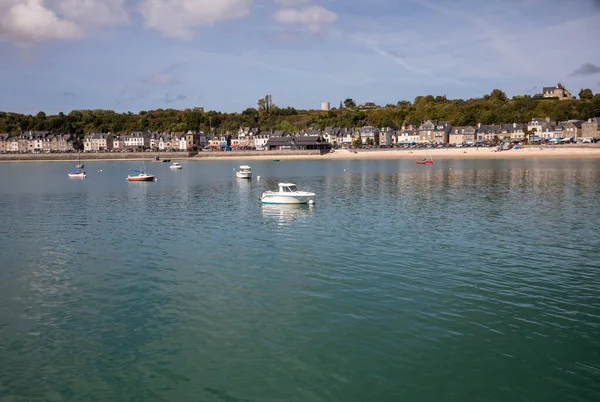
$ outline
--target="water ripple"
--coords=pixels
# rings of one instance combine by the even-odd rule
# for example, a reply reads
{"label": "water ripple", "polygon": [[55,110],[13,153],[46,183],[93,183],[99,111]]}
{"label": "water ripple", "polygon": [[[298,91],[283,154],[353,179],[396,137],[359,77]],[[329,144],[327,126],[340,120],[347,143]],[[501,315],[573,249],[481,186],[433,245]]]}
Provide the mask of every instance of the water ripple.
{"label": "water ripple", "polygon": [[[160,181],[139,186],[124,180],[131,163],[98,162],[85,181],[68,181],[63,175],[69,164],[0,164],[0,203],[2,230],[0,245],[0,400],[202,400],[206,401],[521,400],[590,401],[600,399],[600,270],[597,247],[599,217],[591,212],[600,206],[600,175],[596,161],[445,161],[423,169],[410,161],[252,161],[252,167],[261,180],[237,181],[232,173],[239,161],[186,162],[183,170],[174,173],[162,164],[150,164]],[[259,194],[285,180],[317,192],[317,204],[310,206],[259,205]],[[20,177],[20,188],[8,184]]]}

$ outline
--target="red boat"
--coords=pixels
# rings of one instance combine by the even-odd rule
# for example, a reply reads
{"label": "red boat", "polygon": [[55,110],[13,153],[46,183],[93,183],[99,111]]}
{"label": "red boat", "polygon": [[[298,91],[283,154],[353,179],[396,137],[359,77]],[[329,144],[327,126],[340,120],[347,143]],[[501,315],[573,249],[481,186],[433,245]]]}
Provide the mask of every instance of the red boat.
{"label": "red boat", "polygon": [[426,155],[425,159],[419,160],[416,161],[417,164],[422,165],[432,165],[435,163],[431,156],[429,151],[426,151]]}

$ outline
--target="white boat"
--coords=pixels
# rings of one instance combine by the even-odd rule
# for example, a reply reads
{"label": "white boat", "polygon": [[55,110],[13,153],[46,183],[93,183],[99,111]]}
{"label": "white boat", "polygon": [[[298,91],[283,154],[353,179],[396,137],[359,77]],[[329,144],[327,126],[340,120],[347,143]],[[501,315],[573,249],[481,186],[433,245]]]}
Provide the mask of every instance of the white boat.
{"label": "white boat", "polygon": [[68,175],[69,178],[85,178],[86,176],[86,175],[85,171],[77,170],[75,170],[68,173]]}
{"label": "white boat", "polygon": [[156,180],[155,176],[150,174],[144,173],[143,172],[136,175],[128,175],[127,180],[128,181],[133,181],[137,182],[142,181],[154,181]]}
{"label": "white boat", "polygon": [[142,169],[140,170],[129,169],[131,172],[138,173],[134,175],[128,175],[127,179],[125,180],[133,182],[138,182],[155,181],[157,180],[155,176],[155,175],[150,174],[146,173],[145,168],[145,164],[146,163],[142,162]]}
{"label": "white boat", "polygon": [[243,165],[239,167],[239,171],[236,172],[236,176],[237,178],[241,178],[250,179],[252,176],[252,172],[251,167],[246,165]]}
{"label": "white boat", "polygon": [[292,183],[278,183],[279,191],[267,191],[262,194],[261,198],[261,202],[267,204],[310,204],[314,203],[316,197],[315,193],[304,191],[298,191],[297,186]]}
{"label": "white boat", "polygon": [[171,169],[182,169],[182,165],[181,164],[177,162],[173,162],[169,167]]}

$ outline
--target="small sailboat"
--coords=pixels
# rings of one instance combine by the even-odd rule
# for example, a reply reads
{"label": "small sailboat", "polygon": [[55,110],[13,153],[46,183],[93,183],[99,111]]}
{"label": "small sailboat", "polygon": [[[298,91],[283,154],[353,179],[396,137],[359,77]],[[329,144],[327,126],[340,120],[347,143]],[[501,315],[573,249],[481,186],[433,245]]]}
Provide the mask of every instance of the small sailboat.
{"label": "small sailboat", "polygon": [[76,165],[76,169],[83,169],[84,167],[84,163],[83,165],[80,161],[79,153],[78,155],[78,164]]}
{"label": "small sailboat", "polygon": [[155,181],[156,179],[155,175],[149,174],[145,172],[145,165],[144,165],[142,170],[138,170],[130,169],[130,171],[137,174],[132,175],[128,175],[127,180],[128,181],[136,182],[147,181]]}
{"label": "small sailboat", "polygon": [[427,150],[425,159],[417,160],[416,163],[420,165],[432,165],[435,163],[431,155],[429,150]]}

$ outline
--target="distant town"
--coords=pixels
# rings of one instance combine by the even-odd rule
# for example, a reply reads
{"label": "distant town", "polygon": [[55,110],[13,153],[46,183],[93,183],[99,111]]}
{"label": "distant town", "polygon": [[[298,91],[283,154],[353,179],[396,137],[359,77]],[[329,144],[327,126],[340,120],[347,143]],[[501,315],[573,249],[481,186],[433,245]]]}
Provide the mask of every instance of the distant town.
{"label": "distant town", "polygon": [[20,153],[91,152],[191,151],[252,150],[309,150],[360,147],[406,147],[421,144],[456,146],[490,145],[503,141],[514,143],[591,143],[600,141],[600,116],[586,121],[576,120],[554,122],[547,118],[536,118],[526,123],[512,123],[496,125],[454,126],[447,122],[427,120],[418,126],[407,125],[398,130],[368,126],[357,128],[326,128],[322,130],[315,129],[289,133],[281,130],[263,131],[257,128],[241,127],[235,134],[208,135],[194,131],[165,133],[137,132],[125,135],[114,135],[110,133],[88,133],[81,142],[72,134],[56,134],[46,131],[29,131],[11,137],[7,134],[0,134],[0,153]]}
{"label": "distant town", "polygon": [[[297,111],[293,108],[279,108],[273,104],[270,94],[258,100],[257,108],[249,108],[241,113],[226,114],[197,108],[178,111],[173,109],[121,114],[105,110],[73,111],[67,115],[47,116],[42,111],[33,117],[0,111],[0,130],[5,129],[7,133],[0,133],[0,153],[126,152],[211,151],[249,150],[325,150],[335,148],[437,146],[480,146],[502,143],[592,143],[600,141],[600,95],[595,95],[588,89],[581,89],[578,100],[561,84],[551,87],[544,87],[542,93],[533,97],[515,97],[510,101],[503,92],[496,89],[482,98],[466,100],[449,100],[442,96],[417,97],[413,103],[401,101],[396,105],[379,106],[372,102],[357,104],[351,99],[346,99],[337,110],[331,109],[329,102],[322,102],[320,111]],[[511,117],[530,116],[538,112],[546,112],[542,116],[523,121],[505,121]],[[463,124],[476,121],[478,116],[486,123],[505,120],[502,124]],[[427,118],[432,115],[448,117],[444,119]],[[29,126],[37,129],[21,130]]]}

